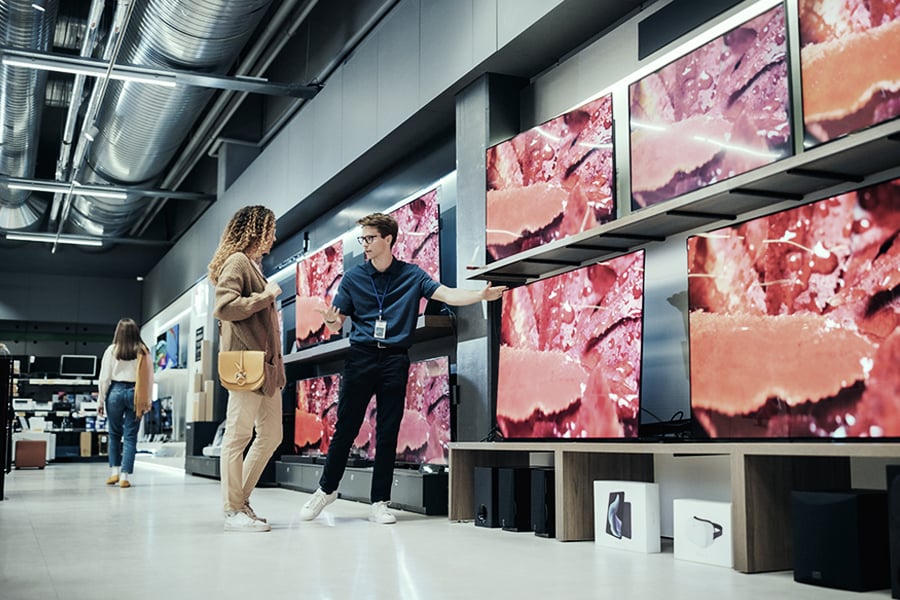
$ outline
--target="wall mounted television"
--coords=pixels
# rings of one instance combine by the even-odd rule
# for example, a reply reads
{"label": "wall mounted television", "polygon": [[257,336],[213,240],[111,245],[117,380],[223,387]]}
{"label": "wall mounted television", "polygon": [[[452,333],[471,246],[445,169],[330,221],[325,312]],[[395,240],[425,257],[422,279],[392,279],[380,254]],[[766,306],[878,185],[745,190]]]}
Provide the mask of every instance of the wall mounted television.
{"label": "wall mounted television", "polygon": [[179,325],[175,324],[164,332],[158,335],[154,352],[155,360],[155,371],[158,371],[170,368],[179,368],[180,364],[179,346],[180,342],[179,331]]}
{"label": "wall mounted television", "polygon": [[784,6],[780,5],[739,26],[629,86],[630,104],[631,176],[632,208],[636,210],[665,201],[787,157],[792,153],[788,56]]}
{"label": "wall mounted television", "polygon": [[615,219],[612,94],[607,94],[487,149],[486,234],[487,261],[492,262],[552,241],[565,238]]}
{"label": "wall mounted television", "polygon": [[95,376],[97,371],[97,357],[90,355],[61,355],[59,361],[59,376],[84,377],[91,378]]}
{"label": "wall mounted television", "polygon": [[294,450],[300,455],[313,456],[325,455],[335,430],[341,378],[340,373],[298,380],[296,384],[296,397],[294,428]]}
{"label": "wall mounted television", "polygon": [[[388,213],[397,220],[399,228],[398,238],[393,249],[393,254],[398,259],[418,265],[435,280],[440,281],[440,216],[437,189],[433,189],[393,210]],[[421,299],[419,314],[423,313],[428,300]]]}
{"label": "wall mounted television", "polygon": [[803,1],[799,2],[800,58],[805,134],[805,146],[810,147],[895,118],[900,114],[900,54],[897,41],[900,37],[900,6],[895,0],[879,1],[848,0],[844,2],[821,2]]}
{"label": "wall mounted television", "polygon": [[900,368],[900,192],[898,179],[688,238],[690,376],[692,413],[703,437],[729,439],[778,438],[876,438],[900,436]]}
{"label": "wall mounted television", "polygon": [[[449,359],[446,355],[410,363],[407,386],[405,410],[398,436],[396,462],[408,464],[448,464],[451,436],[451,413]],[[357,455],[368,460],[375,460],[375,438],[377,414],[376,403],[373,396],[367,409],[366,417],[353,446]]]}
{"label": "wall mounted television", "polygon": [[299,259],[296,265],[296,290],[295,303],[297,348],[301,348],[331,339],[332,333],[325,327],[323,316],[319,311],[329,306],[336,294],[344,273],[343,256],[344,252],[343,243],[340,239],[314,252]]}
{"label": "wall mounted television", "polygon": [[505,291],[502,300],[497,384],[496,421],[501,432],[506,439],[608,439],[637,438],[639,425],[644,291],[644,250],[640,250],[608,260]]}

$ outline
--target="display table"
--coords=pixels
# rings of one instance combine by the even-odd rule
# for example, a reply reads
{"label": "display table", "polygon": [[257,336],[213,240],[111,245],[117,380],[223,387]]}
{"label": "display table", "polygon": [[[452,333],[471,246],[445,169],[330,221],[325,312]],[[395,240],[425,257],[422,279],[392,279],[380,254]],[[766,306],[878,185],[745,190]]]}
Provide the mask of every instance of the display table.
{"label": "display table", "polygon": [[730,464],[734,568],[746,573],[791,569],[790,514],[792,490],[842,490],[851,487],[850,457],[900,458],[900,443],[721,443],[623,442],[619,443],[563,442],[457,442],[450,445],[449,519],[454,520],[474,519],[474,467],[529,466],[529,453],[552,453],[555,473],[556,533],[560,541],[592,540],[594,536],[593,511],[593,481],[607,479],[654,482],[654,455],[714,455],[730,457]]}

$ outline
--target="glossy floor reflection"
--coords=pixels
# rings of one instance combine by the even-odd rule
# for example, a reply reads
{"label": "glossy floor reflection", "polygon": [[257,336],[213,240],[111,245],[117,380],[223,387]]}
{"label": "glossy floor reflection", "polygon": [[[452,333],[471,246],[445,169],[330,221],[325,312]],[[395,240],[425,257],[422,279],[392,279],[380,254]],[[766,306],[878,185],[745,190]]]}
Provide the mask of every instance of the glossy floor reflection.
{"label": "glossy floor reflection", "polygon": [[257,489],[252,506],[274,526],[270,533],[223,533],[218,482],[143,461],[137,464],[133,487],[126,490],[104,486],[108,468],[99,463],[52,464],[44,470],[13,471],[6,477],[6,500],[0,503],[0,597],[4,600],[154,599],[309,598],[322,599],[569,598],[757,599],[761,597],[824,600],[861,597],[890,598],[889,591],[857,594],[797,584],[789,572],[746,575],[727,569],[673,560],[671,545],[661,554],[645,555],[599,548],[590,542],[564,543],[527,534],[477,528],[470,523],[451,523],[444,517],[427,517],[397,510],[398,524],[387,526],[367,522],[368,506],[338,499],[314,522],[299,522],[295,516],[309,495],[279,488]]}

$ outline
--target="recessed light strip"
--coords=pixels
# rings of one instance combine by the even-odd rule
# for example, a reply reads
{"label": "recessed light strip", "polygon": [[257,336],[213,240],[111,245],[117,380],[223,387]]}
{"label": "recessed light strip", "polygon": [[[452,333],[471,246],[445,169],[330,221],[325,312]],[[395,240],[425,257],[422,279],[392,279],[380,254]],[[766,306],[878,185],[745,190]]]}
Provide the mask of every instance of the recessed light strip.
{"label": "recessed light strip", "polygon": [[[72,191],[73,196],[74,195],[123,200],[127,198],[127,192],[106,190],[80,186],[76,186]],[[50,184],[28,183],[8,183],[9,189],[13,189],[45,192],[52,193],[64,193],[69,190],[69,186],[65,184],[56,185]]]}
{"label": "recessed light strip", "polygon": [[103,245],[103,241],[99,239],[82,238],[72,237],[63,237],[50,234],[24,233],[6,232],[6,239],[13,241],[25,241],[46,243],[55,244],[53,243],[76,245],[99,247]]}
{"label": "recessed light strip", "polygon": [[[105,68],[85,65],[72,65],[57,61],[43,59],[34,57],[30,58],[10,56],[4,56],[2,63],[7,66],[59,72],[96,77],[104,77],[108,74]],[[175,77],[163,75],[134,73],[114,69],[109,75],[110,79],[169,87],[176,87]]]}

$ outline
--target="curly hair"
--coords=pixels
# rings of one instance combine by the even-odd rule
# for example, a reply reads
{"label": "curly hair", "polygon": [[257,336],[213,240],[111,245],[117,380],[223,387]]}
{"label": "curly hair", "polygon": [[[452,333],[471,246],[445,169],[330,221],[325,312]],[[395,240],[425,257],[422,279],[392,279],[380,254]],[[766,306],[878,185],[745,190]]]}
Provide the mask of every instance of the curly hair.
{"label": "curly hair", "polygon": [[236,252],[243,252],[251,250],[275,228],[276,222],[274,213],[268,208],[261,206],[247,206],[237,211],[227,225],[217,249],[208,266],[208,273],[210,281],[215,286],[218,282],[218,278],[225,260]]}
{"label": "curly hair", "polygon": [[113,340],[115,358],[124,361],[136,359],[139,353],[149,353],[149,350],[140,337],[140,331],[135,321],[129,318],[124,318],[119,320],[116,327]]}
{"label": "curly hair", "polygon": [[397,240],[399,231],[399,225],[395,218],[389,215],[382,213],[373,213],[358,220],[356,223],[363,227],[371,227],[377,229],[382,238],[387,235],[392,235],[391,247],[393,247]]}

